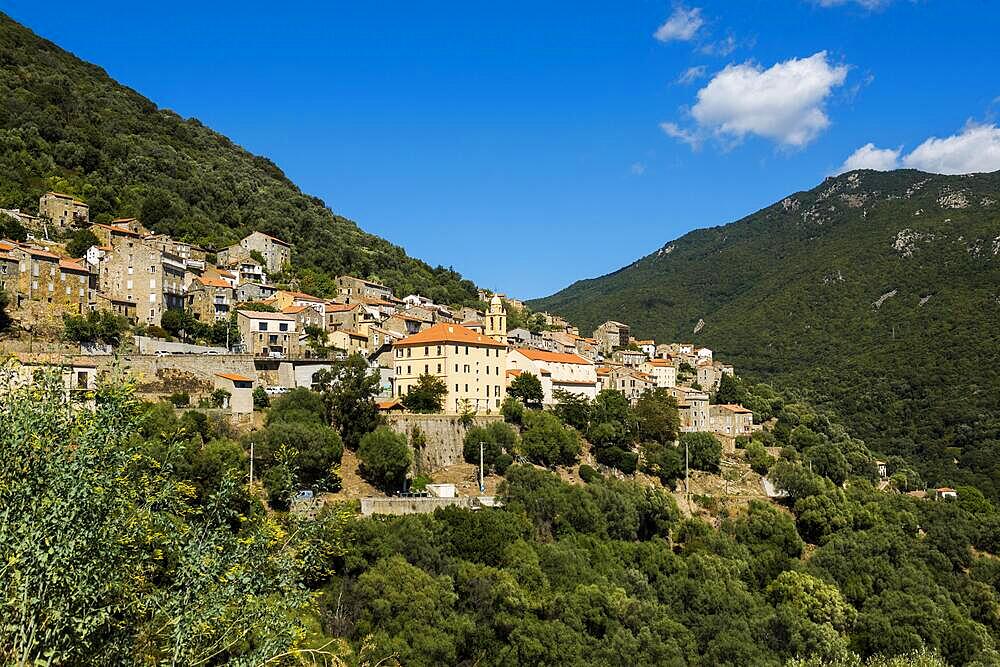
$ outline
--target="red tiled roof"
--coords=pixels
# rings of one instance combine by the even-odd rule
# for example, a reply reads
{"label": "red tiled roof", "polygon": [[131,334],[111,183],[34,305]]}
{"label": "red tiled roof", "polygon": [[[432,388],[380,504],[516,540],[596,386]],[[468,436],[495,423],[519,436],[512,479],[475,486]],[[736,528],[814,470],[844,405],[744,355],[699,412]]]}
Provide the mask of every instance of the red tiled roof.
{"label": "red tiled roof", "polygon": [[252,378],[248,378],[244,376],[238,374],[232,373],[216,373],[217,376],[226,379],[230,380],[234,382],[253,382]]}
{"label": "red tiled roof", "polygon": [[312,308],[309,306],[296,306],[292,305],[294,306],[289,306],[282,309],[281,312],[287,314],[296,314],[300,313],[308,308]]}
{"label": "red tiled roof", "polygon": [[201,276],[196,279],[197,281],[206,286],[211,287],[229,288],[232,286],[224,280],[216,278]]}
{"label": "red tiled roof", "polygon": [[429,344],[448,343],[454,343],[484,347],[501,348],[507,348],[506,344],[497,341],[484,335],[478,334],[458,324],[441,323],[399,341],[395,345],[401,347],[405,347]]}
{"label": "red tiled roof", "polygon": [[240,309],[238,313],[252,319],[263,319],[287,321],[296,321],[293,316],[282,313],[259,311],[252,311]]}
{"label": "red tiled roof", "polygon": [[382,410],[388,410],[397,407],[402,407],[402,402],[398,399],[393,398],[388,400],[380,401],[376,403],[377,409]]}
{"label": "red tiled roof", "polygon": [[288,290],[282,292],[293,297],[293,299],[311,301],[319,303],[326,303],[326,300],[309,294],[297,291],[286,291]]}
{"label": "red tiled roof", "polygon": [[741,414],[752,414],[752,410],[750,410],[740,405],[734,404],[720,404],[713,407],[727,410],[734,413]]}
{"label": "red tiled roof", "polygon": [[346,312],[354,309],[359,306],[356,304],[337,304],[325,303],[325,313],[331,313]]}
{"label": "red tiled roof", "polygon": [[62,259],[59,261],[60,271],[74,271],[78,272],[89,273],[89,270],[85,267],[79,264],[74,260]]}
{"label": "red tiled roof", "polygon": [[592,362],[576,354],[551,352],[529,348],[518,348],[513,351],[534,361],[542,361],[554,363],[559,363],[585,365],[592,365]]}
{"label": "red tiled roof", "polygon": [[97,223],[95,223],[90,226],[100,228],[115,233],[142,239],[142,235],[122,227]]}

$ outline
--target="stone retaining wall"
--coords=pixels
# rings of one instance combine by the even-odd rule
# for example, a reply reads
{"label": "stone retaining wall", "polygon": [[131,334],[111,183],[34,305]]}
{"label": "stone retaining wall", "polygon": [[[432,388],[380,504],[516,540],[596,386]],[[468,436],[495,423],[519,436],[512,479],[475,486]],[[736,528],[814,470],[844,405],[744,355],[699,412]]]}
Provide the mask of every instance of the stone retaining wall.
{"label": "stone retaining wall", "polygon": [[[426,440],[426,446],[419,451],[414,451],[415,457],[416,469],[423,472],[429,472],[452,465],[463,462],[463,444],[467,429],[463,426],[459,415],[393,413],[387,416],[387,423],[393,430],[406,436],[409,443],[414,427],[419,428]],[[501,415],[480,415],[473,418],[473,426],[484,426],[503,419]]]}

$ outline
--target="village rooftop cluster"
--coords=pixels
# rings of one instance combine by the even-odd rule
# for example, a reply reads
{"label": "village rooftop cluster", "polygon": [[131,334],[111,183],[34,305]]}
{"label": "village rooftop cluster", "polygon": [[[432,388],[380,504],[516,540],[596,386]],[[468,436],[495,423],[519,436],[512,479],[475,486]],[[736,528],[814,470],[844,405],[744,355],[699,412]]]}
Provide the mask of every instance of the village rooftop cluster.
{"label": "village rooftop cluster", "polygon": [[[664,389],[679,402],[682,431],[710,431],[729,439],[753,432],[752,412],[742,406],[709,404],[723,376],[735,374],[732,366],[714,359],[712,350],[689,343],[665,343],[633,338],[627,323],[605,321],[588,337],[560,316],[542,313],[542,328],[507,328],[507,309],[525,310],[523,302],[480,290],[481,308],[451,308],[414,293],[401,298],[377,281],[347,275],[336,277],[337,296],[325,298],[270,284],[269,277],[285,275],[295,259],[289,242],[255,230],[233,246],[212,250],[149,231],[137,218],[91,223],[87,204],[71,196],[49,191],[40,198],[38,216],[11,209],[2,211],[35,233],[25,241],[0,241],[0,289],[6,291],[13,316],[29,329],[44,320],[102,310],[119,314],[141,330],[156,331],[168,310],[185,311],[202,323],[235,321],[238,333],[227,347],[207,353],[256,359],[255,372],[227,372],[224,359],[205,359],[202,366],[233,398],[229,403],[235,413],[253,412],[252,389],[262,386],[277,390],[311,383],[301,372],[271,373],[274,364],[303,364],[310,372],[323,365],[329,350],[336,357],[358,353],[380,371],[383,388],[382,410],[402,410],[402,399],[425,374],[441,379],[447,389],[443,411],[453,414],[498,412],[511,382],[526,372],[540,379],[546,407],[556,403],[561,391],[592,399],[603,389],[619,390],[633,403],[647,390]],[[69,257],[66,244],[47,239],[88,228],[99,241],[79,257]],[[139,352],[159,356],[159,367],[170,367],[169,346],[155,340]]]}

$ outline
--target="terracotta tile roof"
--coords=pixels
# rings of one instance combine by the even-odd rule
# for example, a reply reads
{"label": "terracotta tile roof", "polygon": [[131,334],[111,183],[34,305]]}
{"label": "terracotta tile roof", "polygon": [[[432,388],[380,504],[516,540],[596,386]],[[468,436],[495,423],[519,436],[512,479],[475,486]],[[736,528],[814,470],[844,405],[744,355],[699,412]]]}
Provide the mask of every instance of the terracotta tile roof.
{"label": "terracotta tile roof", "polygon": [[672,367],[672,363],[666,359],[653,359],[646,362],[650,365],[656,367]]}
{"label": "terracotta tile roof", "polygon": [[232,373],[216,373],[216,376],[236,382],[253,382],[253,379],[238,374]]}
{"label": "terracotta tile roof", "polygon": [[551,352],[529,348],[516,348],[514,351],[531,360],[558,363],[585,365],[592,365],[592,362],[576,354]]}
{"label": "terracotta tile roof", "polygon": [[224,280],[217,278],[201,276],[195,279],[203,285],[208,287],[227,288],[231,288],[230,284]]}
{"label": "terracotta tile roof", "polygon": [[262,232],[257,232],[258,233],[278,243],[287,247],[290,247],[290,244],[286,242],[281,239]]}
{"label": "terracotta tile roof", "polygon": [[136,238],[142,238],[142,235],[122,227],[97,223],[95,223],[90,226],[96,227],[115,233],[133,237]]}
{"label": "terracotta tile roof", "polygon": [[72,200],[75,203],[90,207],[86,203],[81,201],[72,195],[51,191],[45,194],[50,195],[54,195],[58,197]]}
{"label": "terracotta tile roof", "polygon": [[59,262],[60,271],[74,271],[78,272],[89,273],[88,269],[82,265],[78,264],[76,260],[62,259]]}
{"label": "terracotta tile roof", "polygon": [[752,410],[750,410],[740,405],[734,404],[719,404],[714,406],[712,406],[720,409],[724,409],[734,413],[741,414],[752,414]]}
{"label": "terracotta tile roof", "polygon": [[474,321],[470,321],[462,322],[461,325],[468,328],[475,327],[484,327],[484,322],[472,320]]}
{"label": "terracotta tile roof", "polygon": [[215,268],[215,272],[221,276],[235,278],[235,274],[232,273],[227,270],[220,268]]}
{"label": "terracotta tile roof", "polygon": [[555,385],[561,385],[584,386],[595,386],[597,383],[597,381],[565,380],[561,380],[553,379],[552,382]]}
{"label": "terracotta tile roof", "polygon": [[20,248],[31,255],[48,259],[58,260],[60,259],[58,255],[36,248],[22,245]]}
{"label": "terracotta tile roof", "polygon": [[506,371],[506,375],[514,377],[518,377],[522,374],[522,370],[520,369],[509,369]]}
{"label": "terracotta tile roof", "polygon": [[252,319],[262,319],[288,321],[294,322],[296,317],[282,313],[244,310],[242,308],[238,313]]}
{"label": "terracotta tile roof", "polygon": [[357,304],[335,304],[327,303],[324,307],[325,313],[331,313],[346,312],[354,309],[358,307]]}
{"label": "terracotta tile roof", "polygon": [[412,335],[397,342],[395,346],[404,347],[443,343],[453,343],[477,346],[481,347],[506,348],[506,344],[502,343],[457,324],[440,323],[416,334]]}
{"label": "terracotta tile roof", "polygon": [[295,291],[291,291],[283,290],[282,293],[290,295],[293,299],[300,300],[311,301],[319,303],[326,303],[326,300],[303,292]]}
{"label": "terracotta tile roof", "polygon": [[395,399],[391,399],[377,402],[376,405],[377,409],[382,410],[387,410],[392,409],[398,407],[402,407],[402,403],[399,399],[393,398]]}
{"label": "terracotta tile roof", "polygon": [[17,246],[15,244],[6,242],[4,241],[0,241],[0,251],[8,251],[13,249]]}
{"label": "terracotta tile roof", "polygon": [[281,312],[287,314],[297,314],[302,312],[307,309],[311,309],[311,306],[296,306],[292,305],[294,306],[289,306],[282,309]]}

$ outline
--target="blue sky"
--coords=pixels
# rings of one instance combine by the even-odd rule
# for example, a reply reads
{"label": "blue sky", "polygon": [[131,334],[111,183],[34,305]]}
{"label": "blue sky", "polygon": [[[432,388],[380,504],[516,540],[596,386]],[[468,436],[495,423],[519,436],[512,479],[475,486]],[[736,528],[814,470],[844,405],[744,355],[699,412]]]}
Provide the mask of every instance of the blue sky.
{"label": "blue sky", "polygon": [[1000,73],[999,6],[991,2],[884,0],[812,0],[717,2],[521,2],[450,2],[162,3],[5,0],[0,7],[16,19],[167,108],[197,118],[250,150],[271,157],[305,192],[322,197],[334,210],[429,262],[453,266],[479,284],[525,298],[549,294],[576,280],[613,271],[694,228],[727,223],[818,182],[844,166],[914,166],[949,173],[1000,169]]}

